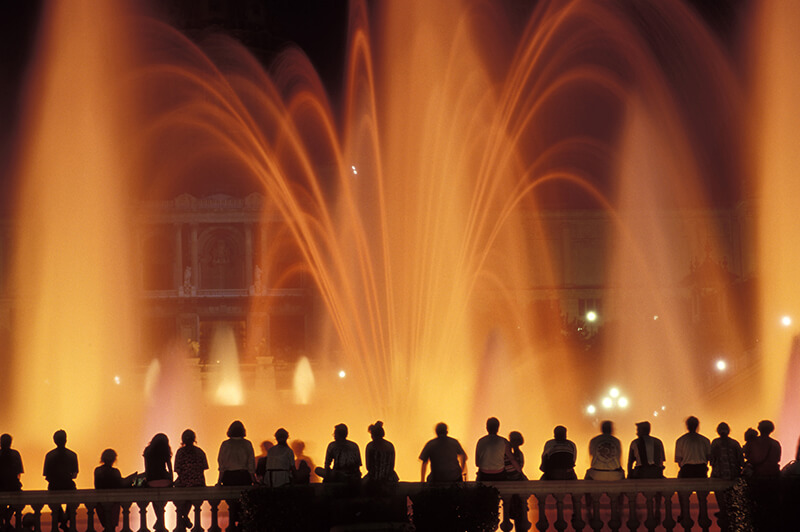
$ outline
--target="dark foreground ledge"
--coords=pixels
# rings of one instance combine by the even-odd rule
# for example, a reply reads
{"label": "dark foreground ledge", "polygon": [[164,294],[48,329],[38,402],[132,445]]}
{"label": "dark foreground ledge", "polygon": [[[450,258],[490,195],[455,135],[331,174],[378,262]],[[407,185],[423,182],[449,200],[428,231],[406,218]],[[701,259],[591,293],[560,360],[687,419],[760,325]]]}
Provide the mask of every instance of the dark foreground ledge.
{"label": "dark foreground ledge", "polygon": [[[528,514],[534,528],[540,530],[651,530],[727,530],[730,524],[724,509],[752,502],[742,499],[751,496],[752,487],[718,479],[656,479],[650,480],[592,481],[530,481],[486,483],[496,489],[506,506],[514,495],[530,506]],[[402,521],[408,513],[413,513],[412,501],[425,490],[448,487],[401,481],[390,490],[377,494],[365,487],[350,489],[341,486],[320,484],[271,490],[261,487],[243,489],[238,487],[177,488],[136,488],[117,490],[29,491],[0,493],[0,509],[10,507],[13,526],[18,530],[58,530],[58,524],[50,514],[50,505],[70,505],[78,508],[75,530],[102,531],[96,515],[98,504],[120,504],[121,516],[117,530],[124,532],[147,532],[155,529],[156,511],[160,512],[168,530],[185,531],[176,518],[176,503],[187,501],[195,504],[192,513],[192,532],[234,530],[229,522],[227,501],[267,499],[270,493],[280,493],[284,499],[297,495],[316,500],[335,500],[337,507],[355,507],[359,504],[373,507],[378,499],[402,502]],[[327,529],[340,531],[355,530],[402,530],[403,523],[356,523],[352,524],[340,523]],[[780,483],[775,482],[770,496],[778,502],[787,496]],[[680,498],[690,501],[686,515],[680,516]],[[477,488],[477,483],[467,482],[464,489]],[[501,528],[509,531],[510,522],[503,520]],[[241,499],[246,490],[253,496]],[[413,530],[406,519],[407,530]],[[785,502],[800,502],[790,498]],[[518,523],[518,531],[525,525]]]}

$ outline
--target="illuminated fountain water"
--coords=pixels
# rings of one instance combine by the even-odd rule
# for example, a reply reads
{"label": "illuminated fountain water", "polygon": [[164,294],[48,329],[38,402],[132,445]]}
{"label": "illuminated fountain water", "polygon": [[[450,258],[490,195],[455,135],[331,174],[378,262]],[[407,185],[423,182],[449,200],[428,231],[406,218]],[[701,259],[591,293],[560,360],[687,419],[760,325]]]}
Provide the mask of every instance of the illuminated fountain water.
{"label": "illuminated fountain water", "polygon": [[[352,3],[344,100],[336,113],[307,57],[293,49],[281,54],[269,73],[241,46],[227,38],[212,39],[200,48],[170,29],[148,23],[143,34],[159,55],[125,71],[126,61],[110,62],[121,71],[81,75],[77,85],[73,66],[112,46],[67,37],[63,40],[89,47],[64,58],[42,52],[43,61],[53,58],[51,94],[86,103],[65,116],[63,100],[44,101],[42,129],[31,129],[30,168],[24,173],[17,272],[25,304],[15,356],[16,398],[27,398],[33,382],[37,399],[15,403],[14,435],[41,442],[40,455],[56,426],[64,426],[90,458],[107,446],[118,447],[123,469],[139,468],[138,455],[153,432],[165,431],[175,438],[186,425],[194,427],[210,455],[230,419],[242,418],[256,440],[281,425],[310,442],[309,453],[320,458],[332,424],[347,421],[356,440],[364,443],[367,423],[382,418],[398,449],[401,478],[417,478],[416,453],[441,419],[469,450],[488,415],[501,417],[503,431],[520,429],[527,437],[531,457],[556,423],[565,423],[579,442],[597,429],[583,414],[585,404],[606,383],[624,384],[632,404],[622,421],[644,418],[667,397],[674,416],[655,430],[667,441],[682,430],[681,419],[690,413],[730,418],[723,405],[707,406],[682,326],[684,309],[668,295],[693,257],[670,254],[671,249],[701,250],[707,242],[720,251],[731,247],[709,223],[664,225],[660,222],[674,205],[709,206],[679,104],[647,41],[627,12],[604,3],[578,0],[540,4],[517,41],[499,14],[485,7],[462,8],[458,3],[393,2],[382,6],[379,47],[370,42],[365,5]],[[137,341],[135,254],[130,247],[127,184],[147,174],[151,188],[169,190],[205,166],[256,181],[266,197],[264,221],[279,215],[286,227],[259,260],[272,287],[301,270],[312,277],[327,312],[314,329],[313,361],[334,360],[347,369],[347,379],[331,385],[304,362],[296,377],[295,400],[266,389],[240,387],[231,339],[219,334],[219,351],[228,361],[215,388],[229,404],[207,400],[177,347],[151,366],[150,390],[159,390],[150,407],[138,388],[108,390],[114,373],[159,357],[142,353]],[[618,324],[601,361],[589,358],[562,334],[561,309],[534,310],[533,295],[569,282],[562,248],[563,231],[545,208],[551,199],[575,194],[603,210],[613,249],[597,277],[617,293],[608,304]],[[665,3],[660,11],[638,18],[675,30],[701,53],[697,65],[712,66],[706,91],[725,94],[730,83],[724,59],[705,30],[682,4]],[[118,103],[103,103],[120,85],[137,88],[146,106],[144,125],[115,143],[101,120],[116,119]],[[131,441],[89,442],[105,419],[124,414]],[[114,30],[116,17],[104,16],[76,29],[72,15],[67,26],[77,35],[95,35],[90,29]],[[276,246],[299,260],[279,271]],[[730,323],[721,322],[736,349],[742,347]],[[44,34],[59,43],[63,21]],[[60,382],[42,386],[55,371]]]}

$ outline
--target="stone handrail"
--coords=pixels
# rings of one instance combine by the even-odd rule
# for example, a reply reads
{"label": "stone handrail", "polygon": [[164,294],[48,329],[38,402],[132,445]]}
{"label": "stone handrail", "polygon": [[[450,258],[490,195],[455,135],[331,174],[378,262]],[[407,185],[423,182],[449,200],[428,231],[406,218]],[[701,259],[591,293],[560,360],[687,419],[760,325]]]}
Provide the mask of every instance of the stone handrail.
{"label": "stone handrail", "polygon": [[[721,493],[732,487],[733,482],[717,479],[655,479],[650,480],[592,481],[525,481],[486,483],[497,488],[504,501],[515,495],[538,505],[538,520],[534,525],[539,531],[552,530],[565,531],[570,525],[572,530],[619,530],[623,525],[629,530],[639,530],[643,524],[645,530],[666,529],[693,530],[695,522],[703,530],[709,530],[712,524],[705,501],[705,493]],[[33,491],[0,492],[0,509],[11,506],[17,530],[48,530],[41,526],[42,511],[50,505],[64,504],[85,509],[77,521],[89,532],[102,529],[95,515],[95,509],[99,503],[120,503],[121,509],[120,532],[133,532],[130,513],[139,514],[137,532],[148,532],[147,512],[149,504],[188,501],[194,503],[192,532],[221,532],[221,525],[227,524],[227,512],[220,509],[221,501],[238,499],[244,489],[240,487],[207,487],[203,488],[134,488],[115,490]],[[698,509],[694,518],[687,513],[679,524],[675,519],[680,497],[688,497],[693,493],[698,494]],[[395,493],[401,496],[414,495],[427,485],[422,483],[400,482]],[[32,528],[22,528],[23,513],[32,513]],[[590,495],[590,505],[584,516],[583,503],[586,495]],[[324,493],[325,485],[311,485],[317,494]],[[50,530],[58,532],[58,523],[52,517]],[[568,494],[571,506],[568,519],[565,503]],[[201,523],[201,513],[205,523],[211,525],[204,529]],[[185,529],[179,524],[173,529],[179,532]]]}

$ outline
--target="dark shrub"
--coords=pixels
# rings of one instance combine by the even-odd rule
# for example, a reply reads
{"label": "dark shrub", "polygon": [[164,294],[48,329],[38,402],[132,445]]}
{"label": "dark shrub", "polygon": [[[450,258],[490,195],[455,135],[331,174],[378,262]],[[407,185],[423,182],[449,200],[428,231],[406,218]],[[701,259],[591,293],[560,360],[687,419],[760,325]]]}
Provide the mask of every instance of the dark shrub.
{"label": "dark shrub", "polygon": [[427,487],[411,498],[413,504],[412,521],[418,532],[494,532],[499,524],[499,508],[500,496],[496,488],[479,484],[475,485],[455,484],[449,487]]}

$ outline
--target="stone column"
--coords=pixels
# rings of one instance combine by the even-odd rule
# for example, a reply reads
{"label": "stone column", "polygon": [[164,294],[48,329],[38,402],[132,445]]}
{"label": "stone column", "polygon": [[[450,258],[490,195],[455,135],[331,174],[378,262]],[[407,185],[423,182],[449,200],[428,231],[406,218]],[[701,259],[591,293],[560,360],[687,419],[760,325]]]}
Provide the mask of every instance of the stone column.
{"label": "stone column", "polygon": [[253,268],[253,238],[252,223],[245,223],[245,273],[246,285],[248,289],[254,285]]}
{"label": "stone column", "polygon": [[182,224],[176,222],[173,227],[175,232],[175,244],[173,262],[173,286],[177,288],[180,294],[183,284],[183,266],[182,261],[183,261],[182,238]]}
{"label": "stone column", "polygon": [[200,275],[199,262],[198,237],[198,224],[194,223],[191,226],[191,234],[190,247],[192,268],[193,280],[193,284],[192,295],[196,295],[196,291],[200,286],[201,279]]}

